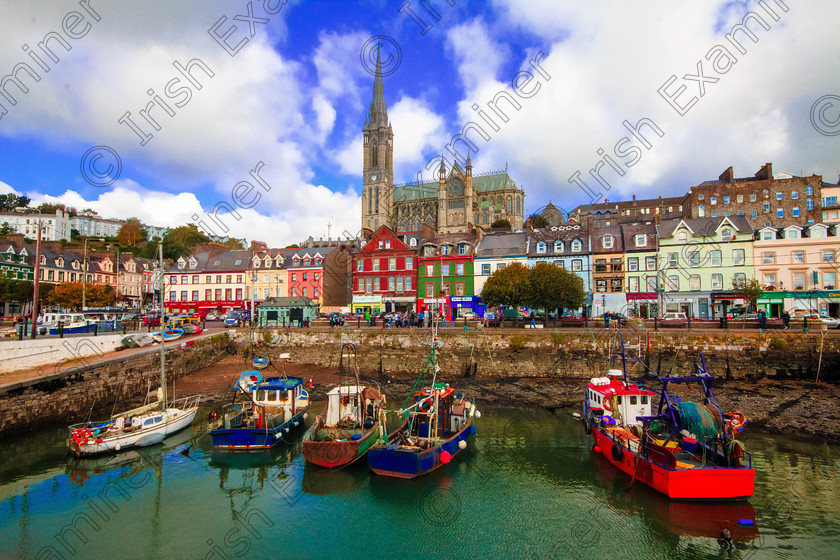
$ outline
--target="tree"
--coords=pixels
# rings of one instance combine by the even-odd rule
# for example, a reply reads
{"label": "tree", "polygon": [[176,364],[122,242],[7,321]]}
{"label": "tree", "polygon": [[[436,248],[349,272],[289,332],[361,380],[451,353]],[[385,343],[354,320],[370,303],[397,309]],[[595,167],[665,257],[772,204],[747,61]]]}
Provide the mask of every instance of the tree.
{"label": "tree", "polygon": [[531,271],[529,277],[527,300],[529,306],[544,309],[546,313],[557,310],[560,315],[565,309],[576,309],[582,307],[585,302],[585,296],[582,278],[575,274],[546,262],[539,262]]}
{"label": "tree", "polygon": [[490,226],[492,228],[505,228],[510,229],[511,225],[509,220],[505,218],[501,218],[493,222]]}
{"label": "tree", "polygon": [[737,278],[732,280],[732,287],[738,297],[746,300],[749,304],[750,311],[757,308],[757,300],[762,291],[762,285],[757,279],[753,278],[748,279],[742,278]]}
{"label": "tree", "polygon": [[502,305],[513,307],[520,307],[527,303],[529,269],[521,263],[513,263],[503,268],[496,270],[487,280],[481,292],[482,301],[490,308]]}
{"label": "tree", "polygon": [[117,235],[117,239],[121,245],[127,245],[133,247],[144,238],[144,230],[142,225],[138,218],[131,217],[127,219],[126,223],[121,227]]}
{"label": "tree", "polygon": [[531,226],[535,229],[540,229],[544,228],[549,227],[549,222],[545,217],[540,214],[535,213],[528,217],[530,221]]}
{"label": "tree", "polygon": [[197,244],[210,242],[210,238],[199,230],[195,224],[191,224],[169,229],[162,239],[164,258],[170,259],[178,259],[179,257],[189,255]]}
{"label": "tree", "polygon": [[13,193],[7,193],[0,196],[0,211],[12,212],[19,207],[27,208],[32,199],[28,198],[28,197],[17,195]]}
{"label": "tree", "polygon": [[64,282],[55,286],[48,299],[49,303],[68,309],[76,309],[80,307],[82,302],[82,298],[83,284],[79,282],[69,283],[71,282]]}
{"label": "tree", "polygon": [[4,221],[0,227],[0,236],[4,236],[13,233],[14,229],[8,224],[9,223]]}
{"label": "tree", "polygon": [[230,238],[224,242],[225,246],[232,250],[242,250],[246,248],[242,240],[234,238]]}
{"label": "tree", "polygon": [[44,214],[55,214],[57,209],[66,212],[71,217],[76,216],[77,212],[75,208],[69,207],[62,203],[41,203],[37,208]]}

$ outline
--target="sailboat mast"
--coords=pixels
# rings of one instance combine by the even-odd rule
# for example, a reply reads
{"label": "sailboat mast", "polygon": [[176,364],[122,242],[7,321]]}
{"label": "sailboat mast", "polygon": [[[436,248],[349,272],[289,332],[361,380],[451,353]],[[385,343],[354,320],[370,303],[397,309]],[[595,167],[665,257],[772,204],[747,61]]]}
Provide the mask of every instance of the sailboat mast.
{"label": "sailboat mast", "polygon": [[162,247],[162,242],[159,246],[159,276],[158,280],[159,286],[159,305],[160,321],[161,371],[161,400],[162,410],[165,410],[167,406],[167,390],[165,374],[165,340],[164,336],[165,330],[165,316],[163,311],[164,293],[164,265]]}

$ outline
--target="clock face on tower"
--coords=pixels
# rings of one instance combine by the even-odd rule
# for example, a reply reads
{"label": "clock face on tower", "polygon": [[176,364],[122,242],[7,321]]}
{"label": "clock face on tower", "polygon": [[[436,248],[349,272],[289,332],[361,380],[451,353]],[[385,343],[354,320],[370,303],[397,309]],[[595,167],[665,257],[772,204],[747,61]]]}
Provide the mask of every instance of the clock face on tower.
{"label": "clock face on tower", "polygon": [[376,175],[372,175],[371,177],[371,181],[376,181],[377,177]]}

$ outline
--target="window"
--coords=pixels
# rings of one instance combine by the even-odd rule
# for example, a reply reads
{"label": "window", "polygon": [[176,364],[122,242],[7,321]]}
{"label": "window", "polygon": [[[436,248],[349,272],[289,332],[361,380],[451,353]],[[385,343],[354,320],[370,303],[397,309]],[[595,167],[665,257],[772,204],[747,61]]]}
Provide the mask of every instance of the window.
{"label": "window", "polygon": [[573,271],[577,272],[582,271],[582,260],[578,259],[574,259],[573,261],[572,259],[572,271]]}
{"label": "window", "polygon": [[757,200],[757,196],[755,193],[751,193],[749,197],[750,202],[756,202]]}
{"label": "window", "polygon": [[639,258],[637,257],[631,257],[627,259],[628,265],[628,271],[630,271],[634,272],[639,270]]}
{"label": "window", "polygon": [[765,264],[775,264],[775,253],[771,252],[765,252],[762,256],[762,263]]}
{"label": "window", "polygon": [[647,276],[646,279],[647,292],[658,292],[657,281],[655,276]]}
{"label": "window", "polygon": [[357,291],[362,292],[364,291],[364,279],[362,278],[358,278],[357,285]]}
{"label": "window", "polygon": [[413,257],[406,257],[405,262],[405,269],[408,270],[413,270]]}
{"label": "window", "polygon": [[459,282],[455,283],[455,296],[458,297],[463,297],[465,294],[465,283],[463,282]]}
{"label": "window", "polygon": [[669,252],[667,256],[667,267],[670,268],[676,268],[678,265],[678,253],[676,252]]}
{"label": "window", "polygon": [[724,216],[728,216],[727,217],[731,215],[731,212],[729,211],[725,211],[724,214]]}
{"label": "window", "polygon": [[384,247],[384,242],[383,240],[379,240],[378,243],[378,249],[383,249]]}
{"label": "window", "polygon": [[441,267],[441,275],[444,276],[449,276],[450,274],[450,265],[448,264],[442,264]]}
{"label": "window", "polygon": [[482,275],[487,276],[491,275],[491,265],[489,264],[483,264],[481,265]]}
{"label": "window", "polygon": [[464,263],[460,263],[456,264],[456,275],[459,276],[463,276],[465,273],[465,267]]}
{"label": "window", "polygon": [[744,216],[745,214],[743,210],[738,210],[737,213],[738,216]]}
{"label": "window", "polygon": [[724,196],[723,199],[723,204],[730,204],[730,197],[728,196]]}
{"label": "window", "polygon": [[732,239],[732,232],[729,228],[724,228],[721,232],[722,241],[727,242],[731,241]]}
{"label": "window", "polygon": [[222,300],[222,289],[215,289],[215,300]]}
{"label": "window", "polygon": [[723,290],[723,278],[722,274],[711,274],[711,290]]}
{"label": "window", "polygon": [[795,264],[801,264],[805,263],[805,253],[802,251],[794,251],[792,254],[792,262]]}
{"label": "window", "polygon": [[366,278],[365,281],[365,292],[368,294],[372,293],[373,289],[373,279],[371,278]]}
{"label": "window", "polygon": [[777,211],[777,218],[784,218],[784,209],[782,208],[778,208]]}
{"label": "window", "polygon": [[647,236],[644,234],[636,234],[634,239],[636,248],[637,247],[646,247],[647,243]]}
{"label": "window", "polygon": [[699,201],[703,201],[705,199],[705,195],[701,193],[702,194],[698,194],[698,199]]}
{"label": "window", "polygon": [[198,301],[199,297],[199,291],[197,290],[193,290],[191,293],[191,300],[194,301]]}
{"label": "window", "polygon": [[713,205],[717,205],[717,197],[712,196],[711,198],[710,196],[710,205],[715,206]]}
{"label": "window", "polygon": [[710,256],[710,265],[716,267],[722,266],[722,250],[713,250],[709,252]]}
{"label": "window", "polygon": [[763,205],[763,212],[765,213],[769,213],[770,211],[770,203],[768,202],[764,202]]}
{"label": "window", "polygon": [[313,274],[313,278],[316,282],[319,278],[319,274],[318,272],[314,272]]}
{"label": "window", "polygon": [[783,193],[781,192],[777,192],[776,195],[776,200],[778,201],[782,201],[783,199]]}
{"label": "window", "polygon": [[610,280],[611,288],[611,292],[615,293],[623,291],[623,278],[614,278]]}
{"label": "window", "polygon": [[813,196],[813,186],[807,186],[806,189],[806,196]]}
{"label": "window", "polygon": [[834,250],[823,250],[822,253],[822,262],[835,262],[835,254]]}
{"label": "window", "polygon": [[463,243],[461,244],[459,244],[459,255],[463,255],[467,254],[467,245]]}
{"label": "window", "polygon": [[409,245],[411,247],[416,247],[417,243],[417,239],[415,238],[411,238]]}
{"label": "window", "polygon": [[226,275],[226,283],[228,284],[232,283],[232,275]]}
{"label": "window", "polygon": [[390,240],[386,240],[385,243],[385,247],[386,249],[390,249],[391,247],[391,242]]}
{"label": "window", "polygon": [[633,276],[628,278],[628,287],[630,292],[635,293],[639,292],[639,277]]}
{"label": "window", "polygon": [[792,210],[792,216],[795,217],[799,217],[800,213],[800,211],[799,207],[793,207]]}
{"label": "window", "polygon": [[363,270],[363,260],[361,259],[359,259],[355,262],[357,262],[356,271],[358,272],[362,272]]}
{"label": "window", "polygon": [[672,276],[668,276],[668,287],[669,291],[679,291],[679,276],[675,275],[670,275]]}
{"label": "window", "polygon": [[536,251],[538,254],[542,254],[546,252],[546,243],[541,241],[537,243],[536,247]]}
{"label": "window", "polygon": [[222,276],[220,275],[216,275],[216,282],[217,284],[221,284],[222,282]]}
{"label": "window", "polygon": [[303,298],[308,297],[307,290],[307,288],[305,287],[303,288],[302,289],[302,296],[305,297]]}
{"label": "window", "polygon": [[754,220],[757,219],[757,213],[759,213],[755,210],[751,210],[750,214],[750,218]]}
{"label": "window", "polygon": [[733,249],[732,256],[733,266],[745,266],[745,249]]}
{"label": "window", "polygon": [[743,203],[743,195],[740,194],[736,196],[736,202],[739,203]]}
{"label": "window", "polygon": [[443,282],[441,288],[441,293],[444,295],[448,297],[450,294],[450,283],[448,282]]}
{"label": "window", "polygon": [[576,239],[572,241],[572,252],[580,252],[582,249],[582,243],[580,240]]}
{"label": "window", "polygon": [[297,277],[296,273],[292,273],[291,276],[291,280],[293,281],[297,281]]}
{"label": "window", "polygon": [[434,298],[434,287],[435,287],[433,283],[426,283],[425,288],[425,297],[428,298]]}
{"label": "window", "polygon": [[308,273],[304,272],[303,274],[302,272],[302,280],[305,281],[307,280]]}
{"label": "window", "polygon": [[775,239],[775,232],[766,230],[762,232],[762,240],[770,240]]}
{"label": "window", "polygon": [[813,210],[814,208],[814,204],[813,199],[809,198],[806,202],[806,209],[809,210]]}
{"label": "window", "polygon": [[555,260],[554,263],[555,266],[559,268],[565,268],[565,264],[564,261],[560,260]]}
{"label": "window", "polygon": [[389,259],[389,271],[395,271],[396,269],[396,258],[392,257],[390,258]]}
{"label": "window", "polygon": [[607,286],[606,279],[601,278],[597,278],[599,279],[596,279],[596,292],[603,293],[607,292]]}
{"label": "window", "polygon": [[805,273],[793,273],[793,289],[805,289]]}
{"label": "window", "polygon": [[699,251],[693,251],[688,254],[689,267],[698,267],[700,263],[700,255]]}
{"label": "window", "polygon": [[505,268],[506,264],[504,263],[498,263],[497,266],[497,270],[501,270],[501,269]]}
{"label": "window", "polygon": [[836,272],[823,272],[823,279],[824,289],[830,290],[835,288],[836,284]]}
{"label": "window", "polygon": [[405,277],[405,290],[407,291],[411,291],[412,287],[412,279],[409,275],[409,277]]}
{"label": "window", "polygon": [[689,278],[689,290],[693,291],[697,291],[701,290],[701,282],[700,275],[692,274]]}
{"label": "window", "polygon": [[744,273],[735,273],[733,276],[733,281],[738,285],[745,285],[746,281],[746,274]]}
{"label": "window", "polygon": [[212,283],[212,277],[211,275],[207,275],[205,278],[205,283]]}
{"label": "window", "polygon": [[427,277],[431,277],[435,275],[434,272],[434,264],[427,264],[426,267],[426,275]]}
{"label": "window", "polygon": [[771,288],[775,288],[776,280],[776,273],[765,273],[763,283],[765,287]]}
{"label": "window", "polygon": [[558,240],[557,239],[554,243],[554,253],[562,253],[564,250],[564,245],[562,241]]}
{"label": "window", "polygon": [[444,246],[441,247],[441,254],[444,255],[448,255],[449,253],[449,246],[444,245]]}
{"label": "window", "polygon": [[698,208],[698,216],[701,217],[705,217],[705,209],[703,205],[700,205]]}
{"label": "window", "polygon": [[614,239],[612,235],[606,235],[602,237],[602,245],[604,249],[612,249],[613,245]]}
{"label": "window", "polygon": [[687,233],[684,231],[680,231],[678,235],[678,242],[682,244],[686,243],[687,241]]}
{"label": "window", "polygon": [[646,257],[645,258],[645,269],[651,271],[656,269],[656,257],[654,256],[648,256]]}
{"label": "window", "polygon": [[208,301],[212,299],[212,290],[210,289],[205,289],[204,299]]}
{"label": "window", "polygon": [[388,280],[388,285],[387,289],[392,292],[395,291],[395,278],[393,277],[389,277]]}
{"label": "window", "polygon": [[713,218],[718,216],[718,213],[716,212],[711,212],[711,217],[713,217]]}
{"label": "window", "polygon": [[180,301],[186,301],[188,300],[187,295],[187,291],[181,291]]}
{"label": "window", "polygon": [[379,271],[380,269],[380,259],[376,258],[372,259],[372,270],[375,271]]}

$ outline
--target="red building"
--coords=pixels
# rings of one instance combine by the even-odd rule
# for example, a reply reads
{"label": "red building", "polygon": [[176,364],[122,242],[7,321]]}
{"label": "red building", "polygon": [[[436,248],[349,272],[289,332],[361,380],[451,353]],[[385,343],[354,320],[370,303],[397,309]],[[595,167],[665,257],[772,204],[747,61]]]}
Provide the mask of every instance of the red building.
{"label": "red building", "polygon": [[[352,277],[353,293],[352,311],[368,311],[374,314],[381,312],[416,310],[417,286],[417,255],[415,249],[408,245],[416,246],[419,233],[410,233],[399,235],[386,226],[381,226],[353,258],[353,273]],[[408,244],[403,239],[409,240]]]}

